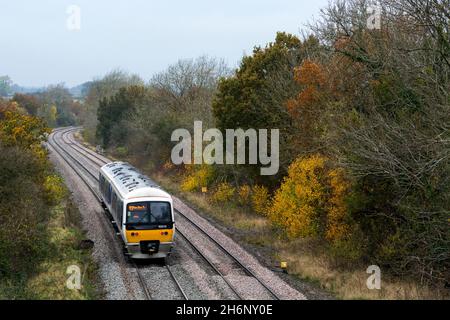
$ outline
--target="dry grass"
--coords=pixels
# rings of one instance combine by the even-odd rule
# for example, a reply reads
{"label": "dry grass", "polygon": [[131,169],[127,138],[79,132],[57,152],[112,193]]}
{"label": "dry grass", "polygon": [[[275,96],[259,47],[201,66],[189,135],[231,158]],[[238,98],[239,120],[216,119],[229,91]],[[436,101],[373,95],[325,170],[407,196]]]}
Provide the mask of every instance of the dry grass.
{"label": "dry grass", "polygon": [[301,278],[311,280],[317,283],[322,288],[334,293],[337,298],[346,299],[383,299],[387,300],[416,299],[445,299],[445,292],[433,289],[425,285],[421,285],[410,280],[395,279],[382,273],[381,290],[368,290],[366,283],[368,276],[364,267],[354,267],[345,269],[334,266],[332,261],[322,252],[318,252],[311,248],[301,240],[287,242],[276,242],[274,247],[277,253],[278,259],[288,262],[288,269],[290,274],[295,274]]}
{"label": "dry grass", "polygon": [[[100,294],[97,288],[96,266],[92,260],[90,250],[87,251],[77,250],[78,242],[83,239],[83,234],[79,225],[80,219],[79,213],[72,203],[68,201],[54,208],[51,221],[48,226],[48,230],[50,238],[50,244],[48,256],[38,267],[38,271],[32,278],[27,281],[26,291],[31,299],[79,300],[94,299],[99,298]],[[66,283],[68,276],[66,273],[67,267],[73,265],[78,265],[84,274],[82,275],[81,290],[71,290],[67,288]]]}

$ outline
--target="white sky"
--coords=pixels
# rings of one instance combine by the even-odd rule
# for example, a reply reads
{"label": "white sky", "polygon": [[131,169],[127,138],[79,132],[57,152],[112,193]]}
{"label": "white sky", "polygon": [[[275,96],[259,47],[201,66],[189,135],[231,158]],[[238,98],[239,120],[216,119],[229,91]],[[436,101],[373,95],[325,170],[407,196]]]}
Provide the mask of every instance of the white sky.
{"label": "white sky", "polygon": [[[208,0],[121,0],[0,0],[0,75],[9,75],[15,83],[25,86],[41,86],[63,82],[70,87],[100,76],[116,68],[138,74],[147,80],[156,72],[160,71],[181,58],[194,58],[201,55],[223,58],[232,67],[236,67],[244,52],[249,53],[255,45],[261,45],[274,40],[277,30],[299,34],[301,28],[314,17],[318,17],[320,9],[327,5],[328,0],[224,0],[220,1]],[[66,26],[69,15],[66,11],[70,5],[77,5],[81,10],[81,30],[71,32]]]}

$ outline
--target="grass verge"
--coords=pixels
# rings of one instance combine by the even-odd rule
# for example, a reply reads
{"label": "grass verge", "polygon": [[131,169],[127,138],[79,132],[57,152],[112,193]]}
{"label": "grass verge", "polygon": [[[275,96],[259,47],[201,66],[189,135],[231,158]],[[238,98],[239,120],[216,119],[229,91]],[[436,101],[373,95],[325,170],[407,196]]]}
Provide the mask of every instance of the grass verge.
{"label": "grass verge", "polygon": [[[81,227],[81,215],[70,197],[66,196],[61,203],[51,208],[51,217],[46,227],[47,241],[41,244],[40,257],[36,257],[37,264],[31,274],[22,274],[6,279],[0,280],[0,299],[6,299],[64,300],[81,300],[100,299],[102,295],[97,275],[97,267],[92,258],[92,249],[80,246],[85,237]],[[67,285],[70,276],[67,272],[70,266],[78,266],[81,272],[81,289],[69,289]]]}

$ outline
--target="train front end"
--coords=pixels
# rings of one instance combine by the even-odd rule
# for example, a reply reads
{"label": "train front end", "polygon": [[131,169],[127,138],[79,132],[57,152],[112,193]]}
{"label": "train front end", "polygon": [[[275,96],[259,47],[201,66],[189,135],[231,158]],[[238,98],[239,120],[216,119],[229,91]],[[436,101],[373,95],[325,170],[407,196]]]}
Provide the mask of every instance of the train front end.
{"label": "train front end", "polygon": [[123,235],[125,242],[126,253],[133,259],[155,259],[166,258],[172,252],[174,237],[174,221],[173,206],[171,198],[161,197],[155,198],[142,198],[137,201],[131,200],[126,203],[125,207]]}

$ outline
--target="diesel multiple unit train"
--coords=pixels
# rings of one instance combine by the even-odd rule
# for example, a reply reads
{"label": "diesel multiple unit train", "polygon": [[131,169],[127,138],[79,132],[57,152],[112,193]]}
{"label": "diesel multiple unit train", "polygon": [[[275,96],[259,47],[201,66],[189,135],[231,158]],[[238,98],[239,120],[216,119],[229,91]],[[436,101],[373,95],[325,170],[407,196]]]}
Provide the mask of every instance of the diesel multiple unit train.
{"label": "diesel multiple unit train", "polygon": [[127,163],[121,162],[112,162],[101,167],[99,177],[99,186],[103,208],[109,212],[124,243],[124,251],[126,255],[134,259],[166,258],[171,252],[173,246],[174,232],[174,218],[173,205],[171,196],[160,188],[149,178],[141,174],[138,170]]}

